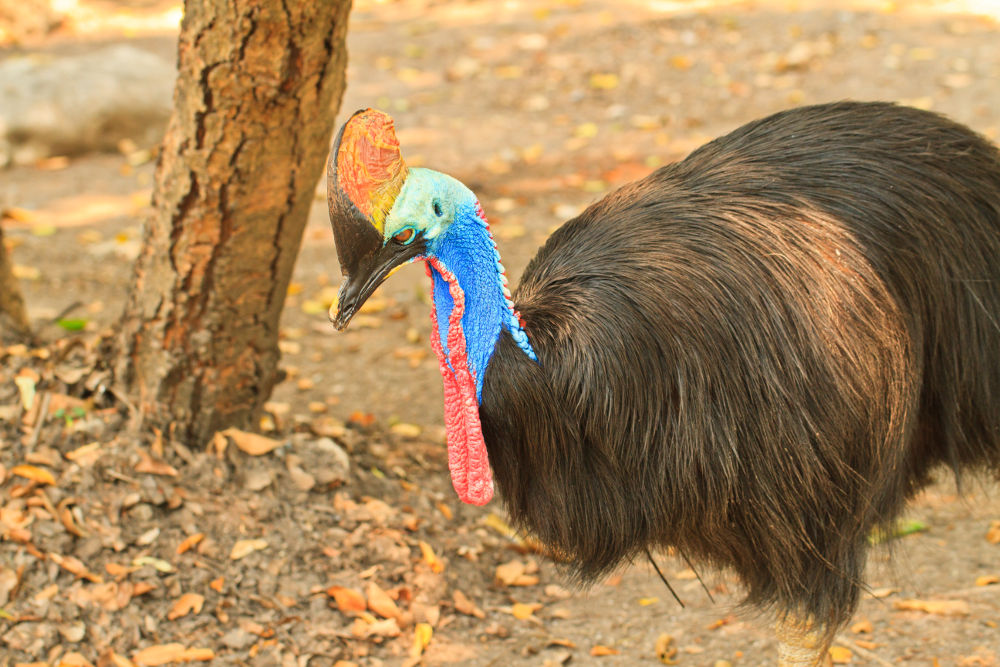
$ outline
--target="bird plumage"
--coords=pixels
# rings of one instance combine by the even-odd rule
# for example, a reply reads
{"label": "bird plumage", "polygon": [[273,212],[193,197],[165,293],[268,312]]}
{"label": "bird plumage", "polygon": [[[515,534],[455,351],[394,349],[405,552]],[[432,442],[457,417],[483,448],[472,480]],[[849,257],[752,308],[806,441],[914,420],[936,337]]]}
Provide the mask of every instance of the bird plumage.
{"label": "bird plumage", "polygon": [[804,620],[827,640],[857,605],[870,531],[891,522],[938,465],[1000,470],[1000,153],[974,132],[934,114],[883,103],[839,103],[789,110],[749,124],[597,202],[554,233],[525,270],[513,300],[538,361],[529,357],[508,329],[501,329],[482,376],[478,414],[496,485],[514,521],[566,557],[580,579],[590,580],[654,547],[675,547],[690,558],[735,571],[746,585],[748,604]]}

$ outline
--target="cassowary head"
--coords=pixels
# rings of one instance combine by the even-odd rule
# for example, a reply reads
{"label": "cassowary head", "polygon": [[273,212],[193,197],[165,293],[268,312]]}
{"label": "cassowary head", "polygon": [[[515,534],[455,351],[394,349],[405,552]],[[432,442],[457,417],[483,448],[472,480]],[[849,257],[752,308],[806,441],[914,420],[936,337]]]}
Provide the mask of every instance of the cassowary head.
{"label": "cassowary head", "polygon": [[492,477],[479,416],[485,371],[504,329],[531,360],[537,360],[511,299],[504,268],[477,197],[456,179],[428,169],[407,168],[402,159],[390,117],[372,109],[357,112],[341,130],[328,165],[328,202],[343,279],[333,323],[342,330],[373,291],[400,265],[424,258],[433,287],[431,344],[439,360],[444,386],[449,465],[454,487],[462,501],[484,505],[493,495]]}
{"label": "cassowary head", "polygon": [[403,161],[391,118],[380,111],[367,109],[355,113],[341,129],[328,163],[328,200],[338,256],[345,279],[340,290],[336,315],[330,313],[335,326],[342,331],[357,311],[383,281],[401,265],[415,260],[435,256],[454,221],[475,214],[478,205],[475,195],[459,181],[443,173],[421,168],[408,168]]}

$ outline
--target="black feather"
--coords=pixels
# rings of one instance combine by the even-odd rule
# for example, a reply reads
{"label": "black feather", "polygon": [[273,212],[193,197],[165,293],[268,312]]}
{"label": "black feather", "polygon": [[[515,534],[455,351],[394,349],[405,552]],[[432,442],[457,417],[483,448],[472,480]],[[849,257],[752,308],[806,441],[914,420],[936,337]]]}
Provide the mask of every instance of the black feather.
{"label": "black feather", "polygon": [[796,109],[753,122],[696,150],[688,158],[608,195],[554,233],[525,271],[515,299],[540,363],[530,361],[505,332],[486,372],[480,415],[497,486],[515,522],[570,559],[579,578],[590,581],[651,548],[674,546],[698,561],[733,569],[744,580],[750,605],[813,620],[828,635],[848,618],[857,604],[870,531],[893,520],[937,465],[1000,470],[1000,155],[994,146],[964,127],[932,113],[881,103],[839,103]]}

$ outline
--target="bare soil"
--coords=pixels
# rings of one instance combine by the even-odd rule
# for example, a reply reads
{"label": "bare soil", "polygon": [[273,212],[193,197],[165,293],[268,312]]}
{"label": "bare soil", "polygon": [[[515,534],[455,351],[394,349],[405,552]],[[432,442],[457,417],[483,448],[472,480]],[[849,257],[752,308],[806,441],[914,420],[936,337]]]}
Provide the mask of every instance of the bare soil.
{"label": "bare soil", "polygon": [[[764,621],[739,612],[740,584],[725,573],[701,572],[714,603],[682,560],[662,554],[659,564],[687,606],[680,609],[648,564],[639,562],[588,591],[570,590],[559,566],[504,530],[502,509],[461,506],[450,489],[443,446],[440,378],[430,349],[426,278],[419,266],[395,274],[346,334],[334,333],[324,314],[340,278],[322,194],[319,190],[286,306],[282,350],[287,380],[278,387],[261,428],[279,444],[265,455],[244,453],[240,434],[210,444],[130,432],[129,415],[94,365],[98,337],[114,325],[130,282],[153,168],[145,147],[123,146],[123,154],[56,160],[0,172],[0,209],[40,344],[0,347],[0,664],[155,664],[156,651],[173,642],[219,665],[400,665],[657,664],[656,641],[667,634],[678,665],[772,664],[775,643]],[[604,193],[747,121],[789,106],[848,98],[896,100],[941,111],[996,140],[1000,133],[1000,13],[985,1],[711,2],[556,0],[546,3],[358,1],[351,21],[349,86],[341,116],[368,105],[393,113],[407,161],[452,173],[478,192],[514,277],[553,228]],[[874,551],[868,578],[870,593],[836,643],[845,664],[1000,665],[1000,489],[994,481],[967,478],[960,495],[951,476],[944,474],[908,511],[926,528]],[[32,50],[67,52],[126,37],[113,31],[99,34],[56,33],[30,46]],[[171,54],[173,35],[138,31],[135,44]],[[37,387],[33,410],[24,410],[22,388]],[[65,331],[57,317],[76,319],[83,332]],[[413,647],[430,625],[430,642]],[[162,12],[161,2],[134,11]]]}

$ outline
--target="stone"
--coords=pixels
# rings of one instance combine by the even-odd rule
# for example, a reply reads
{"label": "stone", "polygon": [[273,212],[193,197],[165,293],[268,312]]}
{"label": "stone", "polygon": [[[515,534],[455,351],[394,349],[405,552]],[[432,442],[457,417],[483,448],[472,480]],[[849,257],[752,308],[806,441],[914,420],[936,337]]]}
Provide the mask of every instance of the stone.
{"label": "stone", "polygon": [[0,61],[0,166],[10,163],[28,164],[53,155],[72,155],[95,151],[114,151],[124,139],[138,146],[152,146],[160,141],[172,108],[172,92],[176,74],[174,64],[148,51],[129,45],[114,45],[79,55],[59,56],[37,52],[15,55]]}

